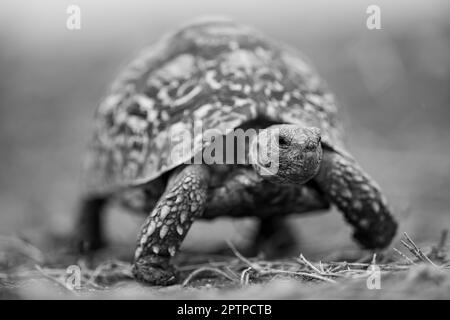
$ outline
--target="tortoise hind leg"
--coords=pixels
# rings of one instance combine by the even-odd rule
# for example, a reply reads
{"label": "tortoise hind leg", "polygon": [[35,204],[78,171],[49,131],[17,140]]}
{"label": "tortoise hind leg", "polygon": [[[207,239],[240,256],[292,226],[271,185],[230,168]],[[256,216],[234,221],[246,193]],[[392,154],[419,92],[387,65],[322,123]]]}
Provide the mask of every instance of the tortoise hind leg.
{"label": "tortoise hind leg", "polygon": [[[235,217],[255,217],[260,219],[259,227],[250,244],[241,250],[246,256],[254,256],[262,252],[269,258],[284,256],[297,246],[295,232],[285,220],[286,215],[293,213],[301,214],[322,211],[329,208],[329,203],[319,191],[313,185],[287,186],[279,186],[263,180],[252,168],[240,168],[235,171],[223,181],[222,185],[209,191],[209,198],[206,209],[202,218],[211,219],[222,216]],[[221,248],[220,252],[226,250]]]}
{"label": "tortoise hind leg", "polygon": [[268,258],[277,258],[289,255],[298,247],[298,240],[295,233],[298,233],[297,228],[291,227],[286,219],[286,215],[293,214],[301,215],[307,213],[318,213],[330,208],[330,204],[323,194],[314,188],[316,186],[310,185],[292,186],[283,186],[277,193],[272,195],[268,195],[269,201],[269,205],[263,201],[256,213],[264,211],[264,207],[268,207],[272,209],[272,214],[268,215],[267,214],[259,215],[260,221],[259,227],[255,235],[253,243],[248,250],[250,254],[255,255],[261,252]]}
{"label": "tortoise hind leg", "polygon": [[265,256],[270,259],[286,256],[296,247],[297,240],[293,232],[285,220],[285,217],[281,216],[272,216],[263,218],[260,220],[258,229],[254,237],[254,239],[251,245],[248,249],[248,255],[253,256],[263,252]]}
{"label": "tortoise hind leg", "polygon": [[142,227],[138,240],[133,269],[133,274],[137,280],[154,285],[167,285],[176,281],[176,272],[170,261],[171,257],[175,255],[185,236],[195,219],[202,215],[206,205],[209,176],[209,168],[204,165],[190,165],[173,173],[163,194]]}
{"label": "tortoise hind leg", "polygon": [[80,253],[85,254],[101,249],[105,246],[104,236],[102,226],[103,218],[103,212],[108,199],[106,196],[91,196],[93,197],[88,197],[82,200],[76,225],[74,232],[75,236],[73,242],[76,251]]}

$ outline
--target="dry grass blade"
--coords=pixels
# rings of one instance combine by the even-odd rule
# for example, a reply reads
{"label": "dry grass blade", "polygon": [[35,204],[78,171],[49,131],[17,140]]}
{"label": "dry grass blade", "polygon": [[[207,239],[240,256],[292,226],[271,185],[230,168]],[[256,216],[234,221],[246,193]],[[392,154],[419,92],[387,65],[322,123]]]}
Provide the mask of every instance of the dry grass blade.
{"label": "dry grass blade", "polygon": [[321,280],[327,282],[333,283],[337,283],[336,281],[328,278],[324,276],[318,274],[303,272],[292,271],[286,270],[279,270],[271,269],[264,272],[267,274],[287,274],[300,276],[314,278],[312,279]]}
{"label": "dry grass blade", "polygon": [[415,262],[412,260],[399,250],[395,248],[392,249],[397,253],[409,263],[409,264],[414,265],[415,265]]}
{"label": "dry grass blade", "polygon": [[296,260],[299,261],[301,263],[302,263],[308,266],[316,272],[320,274],[323,273],[309,261],[302,255],[304,254],[300,254],[299,258]]}
{"label": "dry grass blade", "polygon": [[96,282],[99,275],[103,272],[104,268],[103,264],[94,270],[90,276],[86,284],[86,286],[92,286],[96,288],[97,289],[103,289],[103,287],[98,285]]}
{"label": "dry grass blade", "polygon": [[252,267],[250,267],[248,268],[243,271],[242,272],[240,277],[240,281],[241,285],[248,285],[249,281],[249,271],[252,270]]}
{"label": "dry grass blade", "polygon": [[193,279],[198,275],[205,272],[209,272],[216,273],[233,282],[236,280],[234,279],[224,272],[219,269],[215,268],[203,267],[204,268],[200,268],[190,273],[183,282],[182,285],[184,287],[188,285],[192,279]]}
{"label": "dry grass blade", "polygon": [[439,267],[433,263],[421,250],[414,242],[409,236],[406,232],[404,232],[404,236],[406,240],[401,240],[401,243],[414,255],[418,258],[418,259],[431,264],[432,265],[436,267]]}
{"label": "dry grass blade", "polygon": [[[96,269],[89,273],[89,277],[86,285],[89,286],[89,285],[94,286],[97,288],[106,288],[103,286],[99,286],[97,282],[99,277],[103,276],[113,276],[118,279],[120,278],[127,279],[133,279],[129,264],[116,260],[108,261],[98,266]],[[118,269],[118,271],[114,271]]]}
{"label": "dry grass blade", "polygon": [[231,265],[235,264],[236,261],[240,261],[238,259],[233,260],[235,261],[231,260],[212,262],[203,263],[184,265],[186,266],[180,266],[179,265],[178,270],[183,271],[189,271],[198,269],[204,267],[218,267],[216,268],[223,267],[228,267]]}
{"label": "dry grass blade", "polygon": [[238,274],[229,266],[226,266],[225,268],[227,272],[237,279],[239,278]]}
{"label": "dry grass blade", "polygon": [[239,259],[250,267],[254,269],[259,272],[263,272],[264,270],[262,267],[257,264],[252,262],[248,259],[243,256],[243,255],[239,253],[235,246],[233,245],[231,241],[227,241],[228,246],[229,246],[232,251],[236,256]]}
{"label": "dry grass blade", "polygon": [[326,272],[323,265],[322,261],[319,261],[319,266],[321,273],[326,273]]}
{"label": "dry grass blade", "polygon": [[271,268],[267,269],[262,268],[259,264],[254,263],[240,254],[231,242],[227,242],[233,252],[242,262],[246,264],[249,268],[245,269],[241,274],[241,284],[248,284],[249,277],[248,272],[253,269],[263,275],[274,274],[288,274],[302,276],[333,283],[337,282],[322,275],[319,269],[318,269],[302,255],[300,255],[300,262],[304,263],[314,270],[317,273],[310,273],[297,271],[281,270]]}
{"label": "dry grass blade", "polygon": [[62,288],[67,292],[73,293],[73,291],[68,288],[65,283],[62,282],[62,281],[57,278],[47,274],[40,266],[36,265],[35,266],[36,270],[46,278],[50,280]]}

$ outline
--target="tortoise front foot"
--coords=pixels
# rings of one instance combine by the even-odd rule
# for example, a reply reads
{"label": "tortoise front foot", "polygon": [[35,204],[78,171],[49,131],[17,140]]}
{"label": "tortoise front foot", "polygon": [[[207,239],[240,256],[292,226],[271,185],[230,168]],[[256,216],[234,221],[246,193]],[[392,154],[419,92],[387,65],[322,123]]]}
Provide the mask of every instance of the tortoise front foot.
{"label": "tortoise front foot", "polygon": [[354,237],[361,245],[367,249],[381,249],[386,247],[390,244],[396,233],[397,229],[397,223],[394,217],[391,213],[388,205],[378,186],[360,167],[354,160],[345,157],[336,153],[328,151],[324,152],[322,162],[319,173],[316,178],[316,182],[330,199],[343,212],[345,219],[355,228]]}
{"label": "tortoise front foot", "polygon": [[173,284],[177,281],[177,273],[174,267],[170,262],[169,257],[165,257],[156,255],[150,255],[137,259],[133,266],[132,271],[133,275],[137,281],[147,284],[152,285],[158,285],[165,286]]}
{"label": "tortoise front foot", "polygon": [[364,229],[358,229],[354,232],[353,236],[355,240],[359,242],[363,247],[370,249],[384,248],[390,244],[395,236],[398,228],[397,223],[392,219],[385,219],[387,220],[378,223],[378,225],[374,226],[368,231]]}
{"label": "tortoise front foot", "polygon": [[133,273],[137,280],[154,285],[167,285],[176,281],[175,271],[169,260],[174,256],[195,219],[203,214],[207,197],[209,171],[207,167],[202,165],[191,165],[173,173],[169,180],[166,190],[142,226],[135,253],[135,261]]}

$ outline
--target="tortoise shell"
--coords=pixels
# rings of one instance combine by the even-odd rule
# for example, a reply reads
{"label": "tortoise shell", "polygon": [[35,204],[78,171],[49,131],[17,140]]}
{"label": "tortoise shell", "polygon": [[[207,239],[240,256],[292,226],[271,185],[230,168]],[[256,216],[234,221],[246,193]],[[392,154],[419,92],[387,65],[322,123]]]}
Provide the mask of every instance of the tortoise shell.
{"label": "tortoise shell", "polygon": [[[322,132],[322,141],[325,146],[344,153],[335,99],[310,63],[299,53],[266,37],[254,29],[226,20],[198,20],[165,37],[155,45],[145,50],[121,72],[108,93],[96,110],[94,136],[89,149],[86,165],[86,176],[89,190],[100,192],[131,186],[136,186],[152,181],[190,159],[204,148],[201,131],[212,128],[224,134],[248,122],[265,118],[277,123],[287,123],[319,127]],[[179,157],[174,157],[181,143],[174,143],[174,136],[191,132],[191,142],[182,141],[181,148],[188,150]]]}

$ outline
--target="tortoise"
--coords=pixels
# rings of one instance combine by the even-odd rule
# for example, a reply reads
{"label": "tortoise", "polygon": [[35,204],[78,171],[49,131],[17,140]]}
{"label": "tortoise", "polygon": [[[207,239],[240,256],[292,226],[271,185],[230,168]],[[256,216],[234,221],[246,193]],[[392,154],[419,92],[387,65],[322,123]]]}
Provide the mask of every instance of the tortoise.
{"label": "tortoise", "polygon": [[[177,272],[172,260],[193,222],[200,218],[255,216],[261,219],[261,231],[270,233],[280,225],[278,221],[287,214],[319,211],[335,205],[354,229],[354,239],[367,249],[385,248],[395,236],[397,224],[379,187],[360,166],[344,146],[342,126],[339,121],[337,103],[324,82],[306,58],[291,47],[277,42],[250,27],[225,19],[201,19],[184,26],[164,37],[157,44],[146,49],[121,72],[96,110],[94,133],[87,155],[86,168],[86,186],[77,229],[83,248],[87,250],[97,249],[104,243],[101,231],[102,211],[110,199],[119,198],[125,204],[147,215],[138,237],[133,266],[133,274],[137,280],[154,285],[167,285],[177,281]],[[225,151],[243,150],[244,160],[234,157],[228,162],[210,161],[204,152],[215,143],[240,129],[244,132],[251,130],[257,133]],[[216,132],[211,139],[204,139],[208,129]]]}

